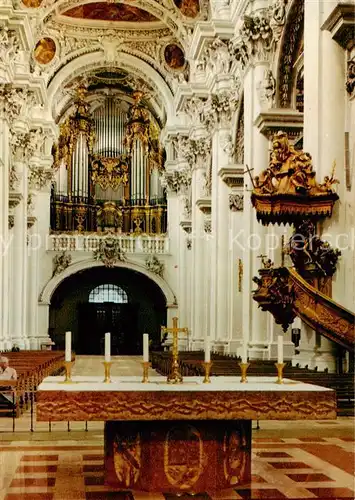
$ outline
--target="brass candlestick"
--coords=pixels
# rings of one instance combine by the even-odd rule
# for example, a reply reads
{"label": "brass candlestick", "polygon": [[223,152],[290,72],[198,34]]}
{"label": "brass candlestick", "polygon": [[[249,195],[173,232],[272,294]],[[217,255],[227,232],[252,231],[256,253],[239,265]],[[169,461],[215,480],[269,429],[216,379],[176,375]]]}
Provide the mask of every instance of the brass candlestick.
{"label": "brass candlestick", "polygon": [[111,383],[111,368],[112,362],[103,361],[105,372],[105,377],[103,382],[106,383]]}
{"label": "brass candlestick", "polygon": [[150,366],[151,368],[151,363],[149,362],[142,362],[143,370],[143,376],[142,383],[149,383],[148,373]]}
{"label": "brass candlestick", "polygon": [[203,362],[203,365],[205,370],[205,374],[204,378],[203,383],[211,383],[210,376],[211,368],[213,363],[210,361],[208,362]]}
{"label": "brass candlestick", "polygon": [[247,381],[247,370],[250,365],[251,364],[247,362],[245,363],[241,362],[239,364],[241,371],[241,377],[240,382],[242,383],[246,383]]}
{"label": "brass candlestick", "polygon": [[71,361],[66,361],[64,362],[65,370],[65,377],[63,382],[61,383],[72,383],[71,374],[73,362]]}
{"label": "brass candlestick", "polygon": [[276,383],[279,384],[283,384],[283,372],[284,368],[286,365],[286,363],[275,363],[276,368],[278,373]]}

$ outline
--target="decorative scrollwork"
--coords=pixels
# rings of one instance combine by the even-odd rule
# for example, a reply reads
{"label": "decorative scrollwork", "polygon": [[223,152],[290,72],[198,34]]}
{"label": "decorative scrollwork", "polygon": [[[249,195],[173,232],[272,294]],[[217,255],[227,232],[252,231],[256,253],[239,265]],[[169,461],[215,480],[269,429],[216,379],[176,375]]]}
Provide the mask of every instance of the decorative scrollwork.
{"label": "decorative scrollwork", "polygon": [[296,227],[289,244],[289,255],[298,272],[303,275],[305,271],[312,271],[313,276],[333,276],[336,271],[337,263],[341,253],[338,249],[334,249],[330,246],[329,242],[321,240],[315,233],[315,225],[310,221],[306,220]]}
{"label": "decorative scrollwork", "polygon": [[115,192],[122,185],[127,185],[129,180],[129,169],[128,162],[125,156],[118,158],[103,157],[97,156],[93,158],[92,167],[92,183],[100,186],[104,191],[110,188]]}
{"label": "decorative scrollwork", "polygon": [[126,261],[125,253],[123,251],[121,247],[120,241],[113,237],[108,237],[100,241],[98,250],[93,252],[95,260],[99,260],[103,262],[104,266],[110,268],[114,267],[117,262],[121,261]]}
{"label": "decorative scrollwork", "polygon": [[283,268],[275,269],[271,268],[258,271],[261,277],[253,277],[253,282],[258,285],[258,289],[253,291],[253,299],[258,303],[260,308],[264,311],[269,311],[274,316],[276,324],[280,324],[285,332],[292,323],[296,315],[293,309],[293,304],[295,297],[293,285],[289,280],[287,269]]}

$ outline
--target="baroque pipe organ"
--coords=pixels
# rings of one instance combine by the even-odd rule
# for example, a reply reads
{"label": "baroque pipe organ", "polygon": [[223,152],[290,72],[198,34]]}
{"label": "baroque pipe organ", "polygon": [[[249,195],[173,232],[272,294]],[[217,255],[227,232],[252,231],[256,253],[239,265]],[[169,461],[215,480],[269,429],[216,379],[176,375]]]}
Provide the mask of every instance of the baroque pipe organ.
{"label": "baroque pipe organ", "polygon": [[142,102],[143,94],[138,91],[133,92],[133,105],[115,95],[106,96],[104,101],[92,109],[86,98],[86,89],[79,89],[75,102],[75,112],[61,124],[59,139],[53,151],[56,176],[52,191],[51,204],[51,229],[56,232],[113,231],[121,233],[141,233],[154,234],[165,233],[167,225],[167,210],[165,194],[160,181],[160,174],[164,166],[163,152],[159,142],[159,127],[154,117]]}

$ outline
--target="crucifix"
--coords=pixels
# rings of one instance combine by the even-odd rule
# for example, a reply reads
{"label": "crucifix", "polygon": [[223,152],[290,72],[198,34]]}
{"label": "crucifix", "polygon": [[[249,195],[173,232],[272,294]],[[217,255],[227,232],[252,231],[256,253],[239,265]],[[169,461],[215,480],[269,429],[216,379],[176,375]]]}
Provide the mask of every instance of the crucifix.
{"label": "crucifix", "polygon": [[169,328],[162,326],[161,331],[162,334],[167,333],[173,333],[172,363],[171,370],[167,377],[167,382],[170,383],[176,383],[174,384],[180,383],[184,380],[180,372],[178,358],[179,353],[178,348],[178,333],[188,333],[188,328],[178,328],[178,317],[172,318],[173,323],[173,327]]}
{"label": "crucifix", "polygon": [[254,179],[251,174],[254,169],[255,168],[249,168],[249,166],[247,165],[245,165],[246,169],[243,173],[243,174],[248,173],[250,178],[253,189],[255,189],[256,186],[255,185]]}

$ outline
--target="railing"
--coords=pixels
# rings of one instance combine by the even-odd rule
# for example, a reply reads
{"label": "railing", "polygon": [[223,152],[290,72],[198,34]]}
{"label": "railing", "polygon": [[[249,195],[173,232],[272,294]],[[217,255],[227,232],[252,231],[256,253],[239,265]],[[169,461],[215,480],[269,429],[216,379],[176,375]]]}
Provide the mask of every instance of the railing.
{"label": "railing", "polygon": [[93,232],[102,231],[109,229],[122,234],[132,233],[139,234],[143,233],[150,234],[162,234],[166,233],[167,227],[167,208],[165,200],[156,199],[148,200],[138,199],[121,201],[107,201],[99,200],[95,201],[86,197],[71,197],[60,195],[53,195],[51,202],[51,230],[58,232]]}
{"label": "railing", "polygon": [[164,235],[149,236],[147,235],[116,235],[106,234],[101,235],[98,233],[77,234],[71,235],[63,233],[61,234],[50,234],[48,244],[48,250],[63,252],[64,251],[71,252],[75,251],[88,252],[93,252],[99,249],[100,243],[107,238],[113,237],[120,242],[120,247],[124,253],[145,254],[169,254],[169,238]]}

